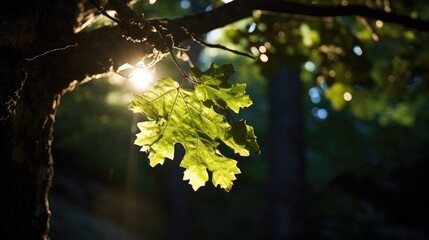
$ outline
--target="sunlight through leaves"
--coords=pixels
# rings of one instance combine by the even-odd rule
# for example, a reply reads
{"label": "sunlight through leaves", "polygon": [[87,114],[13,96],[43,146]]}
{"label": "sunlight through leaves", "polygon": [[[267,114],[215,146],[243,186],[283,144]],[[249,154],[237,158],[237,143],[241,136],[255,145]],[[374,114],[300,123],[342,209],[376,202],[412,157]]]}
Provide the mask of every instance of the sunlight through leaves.
{"label": "sunlight through leaves", "polygon": [[[137,134],[135,144],[141,146],[141,151],[148,151],[151,166],[164,163],[166,158],[174,159],[174,144],[181,143],[185,149],[186,153],[180,165],[185,168],[183,180],[188,180],[194,190],[204,186],[209,177],[207,170],[212,172],[212,181],[215,186],[219,186],[226,191],[231,190],[236,174],[241,173],[237,165],[237,161],[222,155],[218,148],[220,141],[230,148],[237,154],[248,157],[251,151],[260,153],[253,127],[246,124],[245,120],[240,120],[236,122],[231,121],[229,109],[236,113],[241,109],[249,106],[253,103],[245,92],[246,84],[231,84],[227,82],[234,70],[232,65],[217,66],[213,63],[208,71],[203,72],[197,68],[192,68],[190,75],[198,81],[194,89],[184,88],[176,81],[168,77],[158,80],[157,84],[148,89],[140,96],[135,96],[130,106],[130,110],[134,112],[140,112],[146,115],[147,121],[137,123],[141,132]],[[219,111],[215,111],[214,107],[218,107]]]}

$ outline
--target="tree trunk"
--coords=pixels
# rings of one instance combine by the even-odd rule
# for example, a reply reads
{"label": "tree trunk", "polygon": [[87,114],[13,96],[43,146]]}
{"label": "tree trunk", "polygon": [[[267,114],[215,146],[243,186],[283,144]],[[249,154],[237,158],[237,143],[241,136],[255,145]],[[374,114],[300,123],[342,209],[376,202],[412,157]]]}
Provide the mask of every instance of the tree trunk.
{"label": "tree trunk", "polygon": [[41,83],[40,78],[35,79],[36,75],[31,77],[27,75],[24,85],[20,92],[20,98],[15,105],[15,113],[6,120],[2,121],[1,126],[2,136],[1,140],[2,150],[1,156],[2,162],[2,183],[6,192],[5,204],[1,204],[4,208],[2,212],[7,219],[3,226],[3,236],[24,239],[38,239],[47,237],[50,214],[47,196],[53,174],[52,158],[50,153],[52,140],[52,126],[54,119],[55,104],[57,101],[54,96],[46,92],[39,87]]}
{"label": "tree trunk", "polygon": [[[138,44],[122,39],[119,27],[105,27],[89,32],[74,33],[73,28],[77,19],[78,5],[79,0],[57,1],[37,0],[31,1],[19,0],[0,2],[0,74],[1,79],[0,90],[0,134],[1,186],[5,191],[0,210],[3,215],[2,237],[17,239],[48,239],[50,213],[47,197],[53,174],[53,163],[50,150],[52,142],[53,125],[55,118],[55,111],[64,92],[73,88],[72,83],[92,75],[108,71],[111,66],[115,68],[125,63],[135,63],[148,53],[152,53],[152,48],[146,43]],[[251,6],[247,1],[235,1],[214,10],[181,18],[175,20],[186,25],[197,35],[252,15]],[[170,24],[169,26],[177,43],[190,37],[178,24]]]}
{"label": "tree trunk", "polygon": [[0,71],[1,75],[0,96],[0,133],[1,187],[6,191],[0,210],[5,220],[1,227],[1,236],[16,239],[48,239],[50,214],[48,196],[54,171],[51,150],[55,112],[61,97],[65,92],[73,89],[74,84],[90,76],[108,71],[111,66],[117,67],[127,62],[133,63],[153,50],[146,44],[134,44],[122,38],[120,29],[116,27],[99,29],[88,33],[84,32],[78,34],[72,33],[77,16],[78,1],[51,1],[41,0],[33,1],[17,0],[12,2],[2,1],[0,7]]}
{"label": "tree trunk", "polygon": [[1,102],[0,139],[1,149],[0,153],[1,165],[1,186],[4,192],[1,212],[3,217],[2,230],[2,237],[8,239],[48,239],[50,213],[47,195],[50,187],[53,174],[53,163],[51,153],[52,136],[55,110],[58,105],[62,91],[68,87],[65,81],[57,81],[65,66],[57,66],[58,54],[54,53],[32,59],[32,57],[64,44],[60,37],[71,34],[74,20],[76,3],[72,1],[56,1],[48,3],[41,1],[2,1],[0,49],[1,60],[0,69],[1,74],[0,97]]}
{"label": "tree trunk", "polygon": [[286,66],[282,66],[278,75],[270,79],[269,88],[269,97],[271,112],[269,129],[270,149],[268,179],[268,239],[287,239],[300,240],[305,239],[305,196],[306,192],[305,183],[304,136],[304,122],[302,110],[301,93],[301,83],[298,71],[291,71]]}
{"label": "tree trunk", "polygon": [[145,44],[134,44],[122,38],[119,28],[103,28],[87,33],[73,34],[73,28],[77,18],[78,1],[53,1],[39,0],[33,1],[17,0],[12,2],[2,1],[0,7],[0,71],[1,75],[0,96],[0,134],[1,186],[5,191],[0,210],[4,220],[1,229],[2,237],[17,239],[48,239],[50,214],[48,199],[48,194],[54,172],[51,150],[55,112],[61,97],[67,91],[73,89],[73,84],[90,76],[108,71],[111,65],[117,67],[127,62],[136,62],[148,52],[153,52]]}

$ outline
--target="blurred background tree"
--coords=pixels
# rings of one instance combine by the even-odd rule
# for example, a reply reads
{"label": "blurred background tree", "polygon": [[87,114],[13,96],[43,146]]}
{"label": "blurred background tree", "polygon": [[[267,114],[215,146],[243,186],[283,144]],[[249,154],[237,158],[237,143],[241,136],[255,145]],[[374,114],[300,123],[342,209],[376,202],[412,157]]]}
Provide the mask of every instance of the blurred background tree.
{"label": "blurred background tree", "polygon": [[[57,113],[53,151],[56,172],[49,196],[52,210],[51,239],[284,239],[287,235],[291,239],[427,239],[429,235],[426,217],[428,198],[423,194],[429,179],[426,174],[429,159],[428,118],[428,73],[429,66],[428,33],[374,19],[351,16],[329,17],[312,17],[297,15],[268,15],[261,11],[254,11],[253,16],[208,33],[205,37],[207,41],[250,52],[258,58],[256,62],[218,49],[202,48],[191,41],[182,43],[191,45],[190,57],[194,64],[205,70],[212,62],[233,64],[236,68],[233,81],[248,83],[247,91],[255,104],[241,115],[254,127],[263,155],[238,160],[242,172],[229,194],[209,185],[195,192],[183,180],[178,158],[152,170],[147,163],[146,157],[134,144],[135,124],[141,117],[127,110],[133,92],[138,93],[128,80],[113,74],[83,84],[63,97]],[[131,1],[130,5],[137,14],[144,13],[146,17],[163,17],[174,18],[199,11],[208,11],[230,1],[151,0],[147,1]],[[429,21],[429,6],[425,1],[349,0],[297,1],[288,2],[345,6],[356,4]],[[179,75],[168,58],[155,65],[154,78]],[[85,1],[79,1],[82,13],[77,25],[82,26],[95,9]],[[81,30],[91,32],[104,26],[110,21],[100,16],[97,21]]]}
{"label": "blurred background tree", "polygon": [[[55,199],[63,195],[53,194],[53,237],[57,236],[74,238],[70,231],[77,235],[82,234],[71,222],[63,222],[68,214],[80,214],[69,219],[85,217],[111,222],[127,234],[158,239],[172,236],[181,239],[265,239],[274,223],[267,211],[271,195],[267,194],[270,148],[275,148],[275,143],[269,141],[271,131],[280,131],[270,119],[296,118],[281,94],[291,94],[298,89],[296,107],[305,125],[305,163],[306,203],[306,239],[425,239],[428,235],[424,218],[425,202],[423,193],[427,180],[422,169],[427,165],[427,91],[427,35],[412,30],[386,24],[381,21],[349,16],[338,18],[296,18],[292,16],[269,16],[256,13],[252,19],[246,19],[224,28],[210,32],[206,37],[207,41],[220,43],[243,50],[250,49],[259,59],[258,63],[215,49],[192,46],[194,64],[207,68],[211,62],[224,63],[232,62],[237,69],[234,81],[248,83],[248,91],[255,104],[242,115],[255,127],[264,154],[239,161],[242,172],[232,192],[228,194],[206,187],[194,193],[182,182],[177,161],[151,170],[132,144],[134,136],[129,134],[133,116],[126,109],[130,96],[125,82],[117,83],[115,76],[86,84],[64,98],[56,125],[56,152],[59,178],[64,174],[64,181],[75,183],[74,189],[86,196],[85,201],[70,203],[73,198]],[[173,16],[210,7],[210,1],[176,1],[166,5],[159,1],[149,7],[147,2],[136,2],[134,10],[147,9],[145,15],[154,16],[159,12]],[[424,16],[429,8],[419,2],[390,6],[388,1],[366,1],[370,7],[391,8],[400,13]],[[273,89],[280,89],[274,99],[268,87],[286,66],[292,74],[296,72],[302,85],[294,88],[290,78],[279,78],[283,83]],[[108,240],[112,230],[89,221],[88,225],[93,233],[92,239],[103,233]],[[177,74],[166,70],[172,63],[168,61],[156,65],[156,72],[165,75]],[[85,189],[95,182],[100,188],[100,194],[85,194]],[[127,212],[126,207],[131,198],[139,211]],[[289,191],[293,195],[298,190],[277,186],[273,192]],[[135,176],[132,190],[127,186],[127,174]],[[275,142],[285,149],[285,135]],[[130,160],[137,161],[135,169],[127,169]],[[172,207],[185,209],[180,217]],[[64,188],[58,180],[53,190]],[[168,188],[172,186],[179,189],[173,195]],[[126,217],[134,218],[131,225],[126,224]],[[278,106],[273,112],[272,104],[287,104]],[[171,204],[175,201],[185,201],[185,204]],[[292,134],[291,141],[301,137]],[[70,212],[60,204],[67,203]],[[290,172],[295,177],[299,177],[299,173]],[[352,4],[361,2],[347,1]]]}

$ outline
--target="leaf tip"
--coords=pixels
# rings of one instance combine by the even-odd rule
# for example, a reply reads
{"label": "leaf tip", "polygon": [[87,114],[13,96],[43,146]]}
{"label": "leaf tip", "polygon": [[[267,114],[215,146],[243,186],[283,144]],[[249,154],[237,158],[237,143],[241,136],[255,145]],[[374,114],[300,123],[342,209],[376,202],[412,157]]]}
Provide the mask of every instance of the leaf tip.
{"label": "leaf tip", "polygon": [[192,187],[194,191],[197,191],[200,187],[205,186],[205,183],[208,179],[208,174],[205,167],[199,167],[201,166],[197,167],[190,167],[185,170],[183,178],[184,181],[189,180],[189,183]]}

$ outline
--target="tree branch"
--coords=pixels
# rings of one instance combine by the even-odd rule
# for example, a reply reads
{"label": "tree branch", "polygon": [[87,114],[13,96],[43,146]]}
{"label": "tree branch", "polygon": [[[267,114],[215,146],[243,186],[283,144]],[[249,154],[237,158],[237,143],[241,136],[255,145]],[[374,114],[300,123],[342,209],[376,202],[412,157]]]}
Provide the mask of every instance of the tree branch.
{"label": "tree branch", "polygon": [[204,33],[209,31],[229,24],[238,20],[252,16],[252,10],[260,10],[268,14],[274,14],[272,13],[308,16],[313,17],[328,17],[351,16],[359,16],[383,21],[387,23],[392,23],[404,26],[404,27],[424,32],[429,31],[429,22],[419,19],[384,11],[380,9],[375,9],[360,5],[337,6],[329,5],[324,5],[304,4],[278,0],[237,0],[224,5],[209,12],[195,14],[191,16],[188,16],[175,20],[186,25],[196,33]]}
{"label": "tree branch", "polygon": [[127,2],[129,1],[125,0],[108,0],[109,5],[117,12],[121,19],[129,19],[136,18],[137,16],[133,10],[128,7]]}
{"label": "tree branch", "polygon": [[360,5],[335,6],[329,5],[316,5],[296,3],[285,1],[267,0],[269,1],[254,1],[254,10],[262,10],[268,12],[275,13],[292,14],[316,17],[327,17],[350,16],[359,16],[383,21],[387,23],[392,23],[404,26],[404,27],[421,31],[429,31],[429,22],[419,19],[413,18],[403,15],[401,15],[379,9],[375,9]]}
{"label": "tree branch", "polygon": [[[245,18],[251,17],[254,10],[259,10],[270,13],[277,13],[308,16],[318,17],[355,16],[359,16],[376,19],[391,23],[395,23],[411,29],[422,31],[429,31],[429,22],[413,18],[363,6],[354,5],[344,6],[338,6],[316,5],[293,3],[285,1],[269,0],[236,0],[208,12],[197,13],[174,20],[177,24],[169,24],[170,30],[173,34],[175,42],[180,42],[191,37],[180,28],[180,24],[187,26],[188,29],[196,34],[201,34],[206,33],[214,29],[219,28]],[[79,42],[78,47],[74,48],[73,54],[68,57],[74,58],[66,61],[69,63],[77,62],[80,66],[75,66],[75,74],[74,79],[81,79],[86,76],[81,74],[96,74],[107,70],[111,63],[112,58],[117,66],[136,58],[139,53],[141,57],[151,52],[145,44],[132,43],[128,41],[123,40],[121,36],[121,30],[117,26],[97,30],[89,33],[80,33],[70,42]],[[94,57],[86,57],[91,54]]]}

